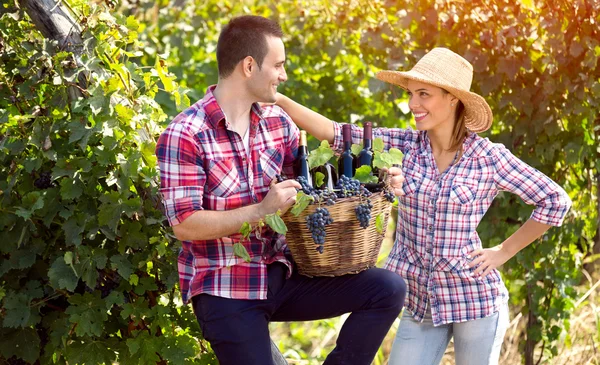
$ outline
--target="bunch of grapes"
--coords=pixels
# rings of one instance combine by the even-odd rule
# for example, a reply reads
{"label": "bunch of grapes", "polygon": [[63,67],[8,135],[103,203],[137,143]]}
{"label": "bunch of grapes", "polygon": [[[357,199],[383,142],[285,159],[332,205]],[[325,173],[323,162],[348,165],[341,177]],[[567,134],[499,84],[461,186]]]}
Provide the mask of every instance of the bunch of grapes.
{"label": "bunch of grapes", "polygon": [[355,211],[356,215],[361,227],[364,229],[368,228],[370,220],[371,220],[371,211],[373,207],[372,203],[371,203],[370,199],[367,199],[366,202],[361,202],[355,209]]}
{"label": "bunch of grapes", "polygon": [[391,190],[387,189],[384,190],[384,195],[383,195],[385,199],[391,203],[393,203],[395,200],[395,196]]}
{"label": "bunch of grapes", "polygon": [[337,198],[337,192],[326,189],[323,189],[325,190],[313,190],[312,196],[313,196],[315,202],[322,204],[330,205],[334,205]]}
{"label": "bunch of grapes", "polygon": [[340,198],[344,198],[359,195],[364,187],[361,187],[360,181],[353,179],[349,178],[343,174],[338,181],[335,187],[338,191],[337,196]]}
{"label": "bunch of grapes", "polygon": [[298,176],[296,179],[300,184],[302,188],[302,191],[307,195],[313,195],[311,194],[315,191],[314,190],[310,185],[307,179],[303,176]]}
{"label": "bunch of grapes", "polygon": [[50,188],[53,185],[51,179],[51,173],[49,172],[42,172],[39,177],[34,182],[34,186],[39,189],[42,190]]}
{"label": "bunch of grapes", "polygon": [[323,246],[325,242],[325,238],[326,234],[325,227],[334,222],[329,212],[326,208],[318,208],[315,212],[307,217],[307,227],[311,233],[314,242],[318,245],[317,250],[319,253],[323,253]]}

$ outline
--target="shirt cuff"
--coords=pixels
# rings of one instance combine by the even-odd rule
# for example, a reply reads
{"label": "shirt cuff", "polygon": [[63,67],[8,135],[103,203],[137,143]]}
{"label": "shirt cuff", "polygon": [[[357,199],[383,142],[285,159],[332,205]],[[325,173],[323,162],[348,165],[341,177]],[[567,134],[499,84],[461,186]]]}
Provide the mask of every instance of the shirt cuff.
{"label": "shirt cuff", "polygon": [[338,153],[342,153],[343,151],[343,141],[342,128],[341,124],[333,121],[332,122],[334,129],[334,139],[333,143],[332,150]]}

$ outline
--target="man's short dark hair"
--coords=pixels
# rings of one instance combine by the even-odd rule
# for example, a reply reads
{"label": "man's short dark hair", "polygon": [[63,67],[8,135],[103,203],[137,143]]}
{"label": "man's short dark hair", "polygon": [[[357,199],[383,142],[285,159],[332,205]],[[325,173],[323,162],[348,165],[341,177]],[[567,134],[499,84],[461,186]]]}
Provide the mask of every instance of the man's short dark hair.
{"label": "man's short dark hair", "polygon": [[251,56],[257,63],[260,69],[268,50],[266,36],[274,36],[279,38],[283,38],[283,33],[278,23],[272,20],[258,16],[241,16],[232,19],[224,28],[220,34],[217,46],[217,59],[219,76],[224,78],[230,75],[233,71],[238,63],[248,56]]}

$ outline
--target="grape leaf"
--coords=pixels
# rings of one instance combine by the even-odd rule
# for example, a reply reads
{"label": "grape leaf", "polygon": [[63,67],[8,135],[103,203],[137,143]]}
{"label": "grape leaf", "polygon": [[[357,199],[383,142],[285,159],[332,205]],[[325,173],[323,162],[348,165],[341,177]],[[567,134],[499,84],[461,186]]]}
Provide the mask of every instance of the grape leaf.
{"label": "grape leaf", "polygon": [[373,151],[382,152],[384,151],[385,144],[382,138],[375,138],[373,141],[373,146],[372,144]]}
{"label": "grape leaf", "polygon": [[4,301],[5,316],[3,322],[3,326],[15,328],[22,327],[26,327],[29,321],[31,315],[31,311],[29,306],[30,302],[30,298],[24,293],[13,293],[7,297]]}
{"label": "grape leaf", "polygon": [[14,356],[22,359],[30,363],[34,363],[38,357],[40,349],[40,340],[35,330],[31,328],[27,328],[15,330],[11,330],[0,328],[0,353],[4,359],[8,359]]}
{"label": "grape leaf", "polygon": [[83,336],[87,335],[94,336],[101,336],[104,326],[104,322],[109,318],[106,310],[104,301],[99,296],[97,292],[94,295],[86,292],[83,295],[77,294],[72,295],[69,299],[70,305],[64,312],[69,315],[69,321],[74,324],[78,324],[75,328],[75,333],[79,336]]}
{"label": "grape leaf", "polygon": [[241,243],[238,242],[233,245],[234,253],[234,255],[243,259],[245,260],[243,261],[250,262],[251,258],[248,253],[246,249]]}
{"label": "grape leaf", "polygon": [[78,281],[78,277],[74,273],[72,269],[66,264],[63,255],[55,259],[48,272],[48,276],[51,284],[53,288],[58,289],[66,289],[70,291],[74,291]]}
{"label": "grape leaf", "polygon": [[28,220],[34,212],[44,206],[44,197],[39,194],[41,193],[34,191],[29,193],[24,197],[22,201],[22,205],[16,209],[15,214],[21,217],[26,220]]}
{"label": "grape leaf", "polygon": [[245,239],[248,239],[252,231],[252,227],[250,223],[246,222],[244,222],[241,227],[239,231]]}
{"label": "grape leaf", "polygon": [[60,179],[60,194],[62,198],[67,200],[76,199],[80,197],[83,192],[83,185],[77,176],[71,179]]}
{"label": "grape leaf", "polygon": [[268,225],[276,232],[280,234],[285,235],[287,232],[287,227],[284,222],[281,218],[280,215],[280,211],[275,212],[277,213],[272,214],[268,214],[265,218]]}
{"label": "grape leaf", "polygon": [[363,147],[362,144],[352,144],[351,147],[352,154],[355,156],[358,156],[361,151]]}
{"label": "grape leaf", "polygon": [[319,187],[323,185],[324,183],[325,176],[324,174],[320,172],[316,172],[315,177],[316,187]]}
{"label": "grape leaf", "polygon": [[136,356],[139,360],[139,364],[155,364],[159,362],[160,358],[156,352],[158,348],[160,348],[159,338],[152,336],[146,331],[138,331],[138,336],[134,338],[127,339],[127,345],[131,354]]}
{"label": "grape leaf", "polygon": [[310,168],[312,168],[323,165],[329,161],[334,155],[334,153],[329,144],[327,140],[323,140],[318,148],[310,152],[308,159]]}
{"label": "grape leaf", "polygon": [[95,338],[93,341],[83,343],[74,341],[65,348],[65,356],[68,363],[77,364],[113,364],[116,359],[116,355],[115,351],[109,348],[108,344],[103,341]]}
{"label": "grape leaf", "polygon": [[376,183],[378,182],[378,178],[372,175],[371,174],[371,167],[367,165],[364,165],[357,169],[356,170],[354,178],[362,183]]}
{"label": "grape leaf", "polygon": [[312,196],[306,195],[303,191],[299,191],[296,197],[296,201],[290,211],[294,216],[297,216],[303,211],[307,208],[314,199]]}
{"label": "grape leaf", "polygon": [[185,359],[195,357],[199,349],[196,349],[197,340],[187,335],[183,335],[181,336],[165,338],[161,354],[169,363],[176,364],[185,365],[186,363]]}
{"label": "grape leaf", "polygon": [[404,154],[398,149],[394,148],[390,148],[388,151],[389,155],[392,156],[393,160],[393,164],[400,165],[402,164]]}
{"label": "grape leaf", "polygon": [[65,242],[69,245],[73,245],[78,246],[82,243],[82,238],[81,234],[83,233],[85,226],[85,215],[80,213],[70,217],[63,225],[63,229],[65,237]]}
{"label": "grape leaf", "polygon": [[133,272],[133,265],[128,259],[127,255],[113,255],[110,259],[112,270],[116,269],[118,272],[124,279],[129,281],[129,279]]}

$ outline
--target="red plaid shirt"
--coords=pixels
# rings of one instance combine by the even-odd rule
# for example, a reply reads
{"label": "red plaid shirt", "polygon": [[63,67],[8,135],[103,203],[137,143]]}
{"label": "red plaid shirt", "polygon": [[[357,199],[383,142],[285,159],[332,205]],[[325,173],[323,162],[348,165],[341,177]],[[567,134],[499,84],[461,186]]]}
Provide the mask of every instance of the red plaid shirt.
{"label": "red plaid shirt", "polygon": [[[278,173],[293,177],[293,164],[297,151],[299,130],[284,111],[276,106],[261,108],[255,103],[252,108],[249,132],[249,154],[245,149],[240,135],[232,130],[214,96],[212,85],[203,98],[177,116],[159,138],[156,149],[161,178],[161,192],[167,217],[170,225],[179,224],[196,211],[204,209],[218,211],[235,209],[260,202],[267,194],[271,182]],[[183,242],[178,261],[180,284],[183,299],[186,304],[194,295],[205,293],[221,297],[240,299],[267,299],[267,279],[266,264],[276,261],[286,263],[291,274],[292,265],[284,253],[287,249],[284,237],[265,227],[259,238],[252,233],[249,242],[243,242],[251,258],[249,264],[233,254],[233,244],[241,241],[241,235],[237,234],[214,240]]]}
{"label": "red plaid shirt", "polygon": [[[411,311],[415,319],[421,321],[430,306],[434,325],[473,320],[489,316],[498,311],[508,299],[508,292],[497,270],[493,271],[480,281],[470,275],[475,269],[464,269],[465,264],[473,260],[466,257],[470,252],[482,246],[476,228],[499,191],[508,191],[518,195],[528,204],[535,205],[531,218],[539,222],[555,226],[560,226],[571,204],[571,200],[562,188],[542,173],[521,161],[502,145],[493,143],[472,133],[463,143],[463,156],[443,174],[439,173],[435,164],[427,133],[413,130],[377,128],[373,130],[373,138],[383,138],[386,150],[393,147],[399,149],[405,154],[402,167],[405,178],[403,186],[404,195],[399,197],[399,211],[396,240],[385,267],[401,275],[408,284],[407,309]],[[333,148],[339,151],[342,147],[341,126],[334,122],[336,136]],[[353,125],[352,131],[353,143],[362,143],[362,129]]]}

